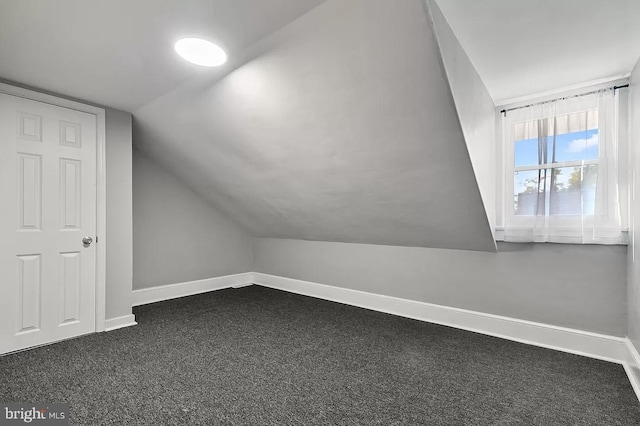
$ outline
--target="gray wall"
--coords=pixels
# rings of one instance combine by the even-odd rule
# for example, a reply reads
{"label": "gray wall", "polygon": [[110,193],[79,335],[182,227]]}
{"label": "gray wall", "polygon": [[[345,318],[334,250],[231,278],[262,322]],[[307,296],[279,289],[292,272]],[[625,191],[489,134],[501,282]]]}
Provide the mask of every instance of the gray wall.
{"label": "gray wall", "polygon": [[[630,151],[630,176],[636,180],[630,184],[632,193],[630,198],[630,240],[628,264],[629,268],[627,301],[628,321],[628,337],[640,353],[640,238],[638,226],[640,226],[640,197],[637,192],[640,176],[640,61],[636,65],[631,75],[629,99],[630,115],[630,137],[629,141]],[[640,371],[635,371],[639,382],[640,380]]]}
{"label": "gray wall", "polygon": [[252,258],[251,240],[248,234],[174,177],[138,150],[134,148],[133,161],[133,210],[134,252],[133,288],[138,289],[250,271]]}
{"label": "gray wall", "polygon": [[[256,50],[265,52],[212,84],[190,81],[134,112],[140,132],[136,132],[136,144],[195,191],[247,229],[253,236],[495,251],[495,243],[435,39],[421,0],[328,0],[257,44]],[[493,167],[484,165],[483,173]]]}
{"label": "gray wall", "polygon": [[495,149],[496,145],[495,124],[496,116],[495,105],[491,96],[471,61],[467,55],[437,4],[434,0],[426,0],[427,7],[432,21],[432,27],[436,36],[442,60],[470,157],[476,179],[491,228],[493,232],[496,222],[496,160]]}
{"label": "gray wall", "polygon": [[133,234],[132,229],[132,117],[130,113],[106,108],[106,173],[107,177],[106,260],[106,319],[114,318],[131,314],[131,300],[133,265],[132,256],[133,252],[132,245]]}
{"label": "gray wall", "polygon": [[436,249],[256,238],[254,242],[254,271],[363,291],[478,311],[617,336],[626,336],[626,246],[593,246],[538,244],[499,244],[499,253]]}

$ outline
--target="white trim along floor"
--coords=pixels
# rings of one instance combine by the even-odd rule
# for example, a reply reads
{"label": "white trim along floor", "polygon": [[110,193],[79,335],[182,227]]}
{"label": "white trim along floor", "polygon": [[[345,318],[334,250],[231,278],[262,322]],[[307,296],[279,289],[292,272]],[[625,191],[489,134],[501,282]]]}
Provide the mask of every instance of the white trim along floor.
{"label": "white trim along floor", "polygon": [[[640,401],[640,355],[628,339],[485,313],[410,300],[266,274],[251,272],[137,290],[133,290],[133,305],[135,306],[222,289],[243,287],[253,284],[400,316],[456,328],[542,347],[622,364]],[[113,324],[108,324],[108,330],[135,324],[134,318],[116,318]]]}

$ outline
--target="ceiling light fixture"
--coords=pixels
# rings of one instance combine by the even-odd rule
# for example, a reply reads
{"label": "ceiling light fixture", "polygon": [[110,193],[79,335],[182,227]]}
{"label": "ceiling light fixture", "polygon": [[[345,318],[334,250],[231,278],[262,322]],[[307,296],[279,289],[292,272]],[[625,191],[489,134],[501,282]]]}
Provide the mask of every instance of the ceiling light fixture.
{"label": "ceiling light fixture", "polygon": [[203,66],[212,67],[221,65],[225,63],[227,59],[227,55],[220,47],[213,43],[203,39],[197,38],[185,38],[178,41],[175,45],[176,52],[184,59],[192,63]]}

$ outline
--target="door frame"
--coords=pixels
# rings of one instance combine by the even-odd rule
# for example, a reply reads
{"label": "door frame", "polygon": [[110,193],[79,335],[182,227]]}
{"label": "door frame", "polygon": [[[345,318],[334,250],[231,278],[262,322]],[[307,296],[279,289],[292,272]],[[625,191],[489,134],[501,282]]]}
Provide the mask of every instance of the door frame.
{"label": "door frame", "polygon": [[106,208],[106,114],[105,109],[75,101],[0,82],[0,93],[82,112],[91,114],[96,116],[96,165],[97,203],[96,210],[97,214],[96,229],[96,258],[95,303],[95,332],[105,331],[106,325]]}

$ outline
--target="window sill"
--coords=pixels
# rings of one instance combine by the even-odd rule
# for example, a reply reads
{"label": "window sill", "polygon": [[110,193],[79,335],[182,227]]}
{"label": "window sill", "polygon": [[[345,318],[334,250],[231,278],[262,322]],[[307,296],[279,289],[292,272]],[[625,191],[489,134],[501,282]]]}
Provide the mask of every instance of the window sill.
{"label": "window sill", "polygon": [[[622,228],[622,233],[624,237],[624,242],[622,242],[611,244],[597,242],[593,242],[581,243],[587,245],[628,245],[629,237],[629,228]],[[498,242],[505,242],[504,238],[505,236],[505,229],[503,226],[495,227],[495,240]],[[544,244],[544,242],[530,242],[528,243],[540,244]],[[554,241],[553,243],[563,244],[562,242],[558,242]],[[566,244],[576,244],[574,243],[563,243]]]}

